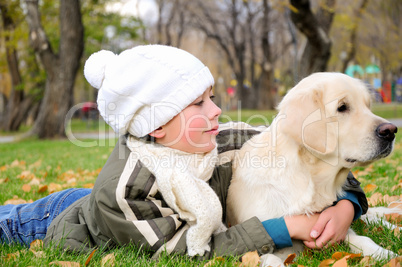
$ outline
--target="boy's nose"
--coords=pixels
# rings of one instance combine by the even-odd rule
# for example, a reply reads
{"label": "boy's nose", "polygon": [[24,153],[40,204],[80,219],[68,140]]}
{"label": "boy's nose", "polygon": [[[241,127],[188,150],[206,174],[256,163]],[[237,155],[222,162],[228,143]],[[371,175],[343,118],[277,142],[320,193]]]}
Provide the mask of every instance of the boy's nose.
{"label": "boy's nose", "polygon": [[211,116],[211,119],[214,119],[220,116],[222,112],[222,110],[213,102],[212,101],[211,114],[210,112]]}

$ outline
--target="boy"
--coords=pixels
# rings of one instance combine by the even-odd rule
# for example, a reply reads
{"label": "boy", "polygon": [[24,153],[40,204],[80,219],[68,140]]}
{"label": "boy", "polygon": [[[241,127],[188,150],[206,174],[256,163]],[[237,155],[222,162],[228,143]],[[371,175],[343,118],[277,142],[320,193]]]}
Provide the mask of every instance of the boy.
{"label": "boy", "polygon": [[[60,214],[51,218],[51,224],[46,229],[45,244],[62,242],[63,246],[69,249],[89,251],[98,246],[112,247],[132,243],[150,250],[156,256],[162,251],[182,253],[207,257],[214,255],[238,255],[255,249],[261,254],[272,252],[276,248],[291,245],[290,238],[305,240],[306,244],[313,247],[315,237],[319,246],[336,242],[344,238],[351,221],[365,211],[367,205],[364,194],[357,184],[346,184],[348,199],[340,200],[336,205],[325,210],[321,215],[288,217],[262,222],[254,218],[226,230],[222,223],[225,219],[225,202],[231,175],[231,162],[214,166],[217,150],[218,118],[221,111],[212,101],[213,78],[207,67],[191,54],[176,48],[157,45],[140,46],[124,51],[119,56],[107,51],[101,51],[91,56],[86,63],[84,73],[90,84],[99,89],[98,108],[105,121],[122,136],[100,174],[91,193],[74,201]],[[220,151],[238,148],[252,132],[230,130],[219,133]],[[207,233],[199,245],[193,241],[200,237],[200,233]],[[31,241],[38,237],[31,235]]]}

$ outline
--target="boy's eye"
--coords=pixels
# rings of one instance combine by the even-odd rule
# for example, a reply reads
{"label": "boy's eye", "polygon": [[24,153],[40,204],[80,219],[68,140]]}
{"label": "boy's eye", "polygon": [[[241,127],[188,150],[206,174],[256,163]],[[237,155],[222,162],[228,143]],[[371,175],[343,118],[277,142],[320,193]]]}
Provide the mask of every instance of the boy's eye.
{"label": "boy's eye", "polygon": [[210,98],[212,101],[215,97],[215,95],[211,95]]}
{"label": "boy's eye", "polygon": [[204,103],[204,100],[202,100],[200,101],[195,103],[195,105],[200,106]]}

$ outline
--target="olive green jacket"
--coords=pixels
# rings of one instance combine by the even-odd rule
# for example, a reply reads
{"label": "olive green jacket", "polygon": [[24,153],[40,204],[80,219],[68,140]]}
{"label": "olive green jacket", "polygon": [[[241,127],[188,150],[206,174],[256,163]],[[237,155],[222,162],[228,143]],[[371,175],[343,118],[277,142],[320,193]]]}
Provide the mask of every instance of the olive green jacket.
{"label": "olive green jacket", "polygon": [[[127,164],[130,151],[126,145],[126,139],[123,135],[119,140],[115,148],[98,177],[91,194],[75,202],[55,219],[49,226],[45,240],[46,245],[54,243],[70,250],[89,251],[98,246],[109,248],[130,243],[151,251],[156,257],[162,250],[171,253],[176,252],[182,254],[186,253],[186,231],[188,227],[185,221],[178,219],[178,215],[170,208],[166,204],[158,190],[155,178],[148,169],[144,167],[140,160],[134,164]],[[213,256],[240,255],[248,251],[256,250],[261,254],[273,252],[276,246],[260,221],[255,217],[245,222],[231,227],[225,232],[212,236],[210,242],[211,252],[207,253],[203,258],[209,258]],[[220,199],[223,209],[223,218],[226,218],[226,199],[232,174],[231,162],[227,162],[216,167],[209,183]],[[221,131],[218,137],[218,152],[222,153],[241,148],[242,144],[259,131],[252,130],[230,130]],[[364,213],[367,209],[366,197],[355,178],[349,177],[343,189],[355,192]]]}

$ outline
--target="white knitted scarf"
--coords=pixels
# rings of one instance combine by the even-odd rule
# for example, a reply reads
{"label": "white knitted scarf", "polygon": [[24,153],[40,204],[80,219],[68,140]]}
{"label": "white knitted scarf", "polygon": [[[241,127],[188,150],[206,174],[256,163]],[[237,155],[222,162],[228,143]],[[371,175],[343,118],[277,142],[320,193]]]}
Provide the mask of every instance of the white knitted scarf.
{"label": "white knitted scarf", "polygon": [[203,154],[195,153],[197,154],[189,153],[163,146],[155,143],[151,143],[129,136],[127,144],[132,153],[138,153],[135,157],[139,159],[144,166],[155,176],[158,188],[167,204],[179,214],[180,218],[188,222],[190,226],[188,230],[186,238],[188,253],[189,256],[204,255],[205,251],[210,251],[209,243],[211,235],[227,230],[222,221],[222,209],[221,204],[216,194],[207,182],[210,179],[214,169],[217,157],[217,148],[213,149],[211,152]]}

